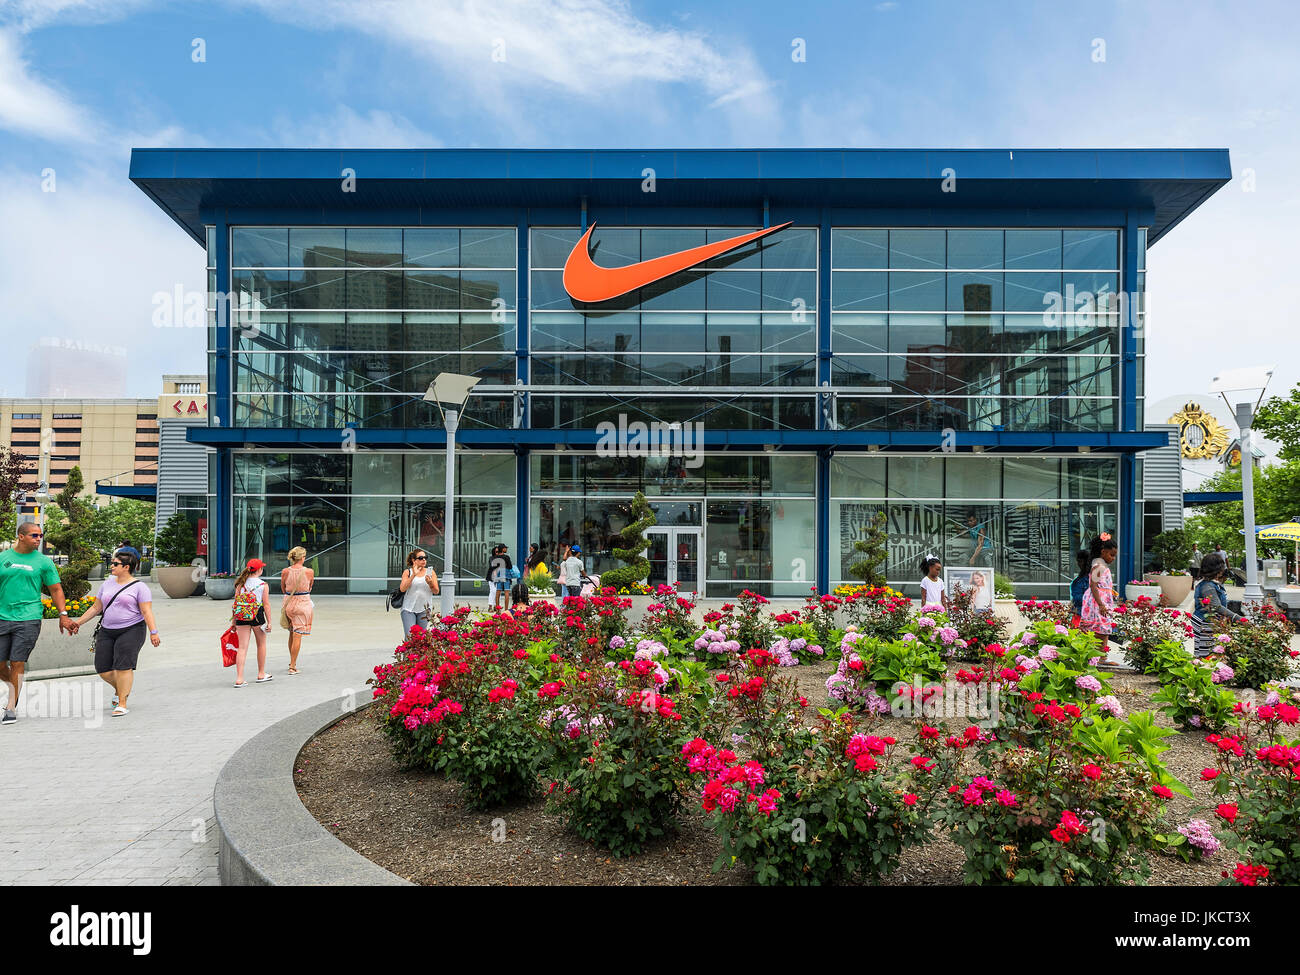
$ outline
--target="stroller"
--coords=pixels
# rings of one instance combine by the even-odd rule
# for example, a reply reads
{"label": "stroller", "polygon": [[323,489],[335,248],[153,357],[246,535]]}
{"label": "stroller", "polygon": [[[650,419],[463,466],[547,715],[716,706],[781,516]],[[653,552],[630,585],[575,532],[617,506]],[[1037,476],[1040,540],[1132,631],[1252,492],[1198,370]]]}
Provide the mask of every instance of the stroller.
{"label": "stroller", "polygon": [[599,575],[588,575],[584,573],[581,578],[580,596],[584,598],[589,598],[595,594],[600,588],[600,579]]}

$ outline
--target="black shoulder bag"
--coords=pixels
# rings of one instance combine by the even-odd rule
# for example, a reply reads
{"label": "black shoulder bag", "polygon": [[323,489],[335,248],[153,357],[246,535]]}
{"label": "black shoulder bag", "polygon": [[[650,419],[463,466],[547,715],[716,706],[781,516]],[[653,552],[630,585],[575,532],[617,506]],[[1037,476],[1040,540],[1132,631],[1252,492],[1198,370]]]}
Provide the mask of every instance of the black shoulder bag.
{"label": "black shoulder bag", "polygon": [[91,646],[89,648],[90,652],[95,652],[97,642],[103,627],[103,620],[112,604],[116,598],[132,586],[138,583],[141,580],[136,579],[124,586],[115,593],[102,608],[98,618],[96,626],[92,636]]}

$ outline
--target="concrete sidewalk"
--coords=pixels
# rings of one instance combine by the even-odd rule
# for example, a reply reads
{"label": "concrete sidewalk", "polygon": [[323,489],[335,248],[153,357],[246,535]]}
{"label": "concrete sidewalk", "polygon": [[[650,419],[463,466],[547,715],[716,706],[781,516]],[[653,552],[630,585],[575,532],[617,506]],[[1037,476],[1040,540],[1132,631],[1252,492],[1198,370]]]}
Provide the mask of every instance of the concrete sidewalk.
{"label": "concrete sidewalk", "polygon": [[217,883],[217,840],[213,825],[212,790],[221,767],[244,742],[273,723],[310,706],[351,694],[364,701],[369,692],[365,682],[374,666],[389,659],[403,632],[397,613],[384,614],[382,598],[317,598],[316,635],[304,638],[300,676],[288,676],[285,636],[276,626],[270,636],[269,669],[275,680],[255,685],[255,661],[249,660],[246,688],[233,688],[233,670],[221,667],[217,637],[225,627],[230,605],[204,598],[169,600],[154,586],[156,613],[163,646],[143,649],[128,716],[111,718],[111,688],[96,676],[32,681],[24,685],[17,724],[0,727],[0,765],[6,786],[5,821],[0,831],[0,884],[185,885]]}

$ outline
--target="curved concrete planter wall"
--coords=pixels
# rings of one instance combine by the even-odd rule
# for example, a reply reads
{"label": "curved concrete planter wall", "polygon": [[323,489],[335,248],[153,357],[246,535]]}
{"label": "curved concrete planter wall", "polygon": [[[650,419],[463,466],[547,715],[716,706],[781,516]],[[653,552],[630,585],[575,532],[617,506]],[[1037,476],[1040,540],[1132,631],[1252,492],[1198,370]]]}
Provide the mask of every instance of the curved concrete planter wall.
{"label": "curved concrete planter wall", "polygon": [[342,699],[332,699],[278,722],[245,743],[221,769],[213,794],[219,843],[219,875],[223,885],[254,886],[332,885],[409,885],[405,880],[361,856],[322,827],[300,802],[292,779],[298,752],[313,737],[361,708],[345,708]]}

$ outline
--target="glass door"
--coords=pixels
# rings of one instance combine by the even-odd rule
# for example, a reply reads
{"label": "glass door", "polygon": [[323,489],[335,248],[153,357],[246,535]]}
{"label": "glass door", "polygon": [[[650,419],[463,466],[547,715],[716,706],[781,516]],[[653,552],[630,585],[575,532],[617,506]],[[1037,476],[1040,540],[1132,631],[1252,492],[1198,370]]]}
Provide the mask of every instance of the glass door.
{"label": "glass door", "polygon": [[652,590],[657,586],[663,584],[668,584],[669,578],[669,553],[671,549],[671,529],[652,529],[646,530],[646,535],[649,545],[646,551],[646,556],[651,566],[647,581]]}
{"label": "glass door", "polygon": [[686,592],[699,592],[699,555],[701,544],[701,529],[693,527],[658,527],[647,529],[646,536],[649,543],[646,555],[651,567],[647,582],[652,588],[661,584],[675,586]]}

